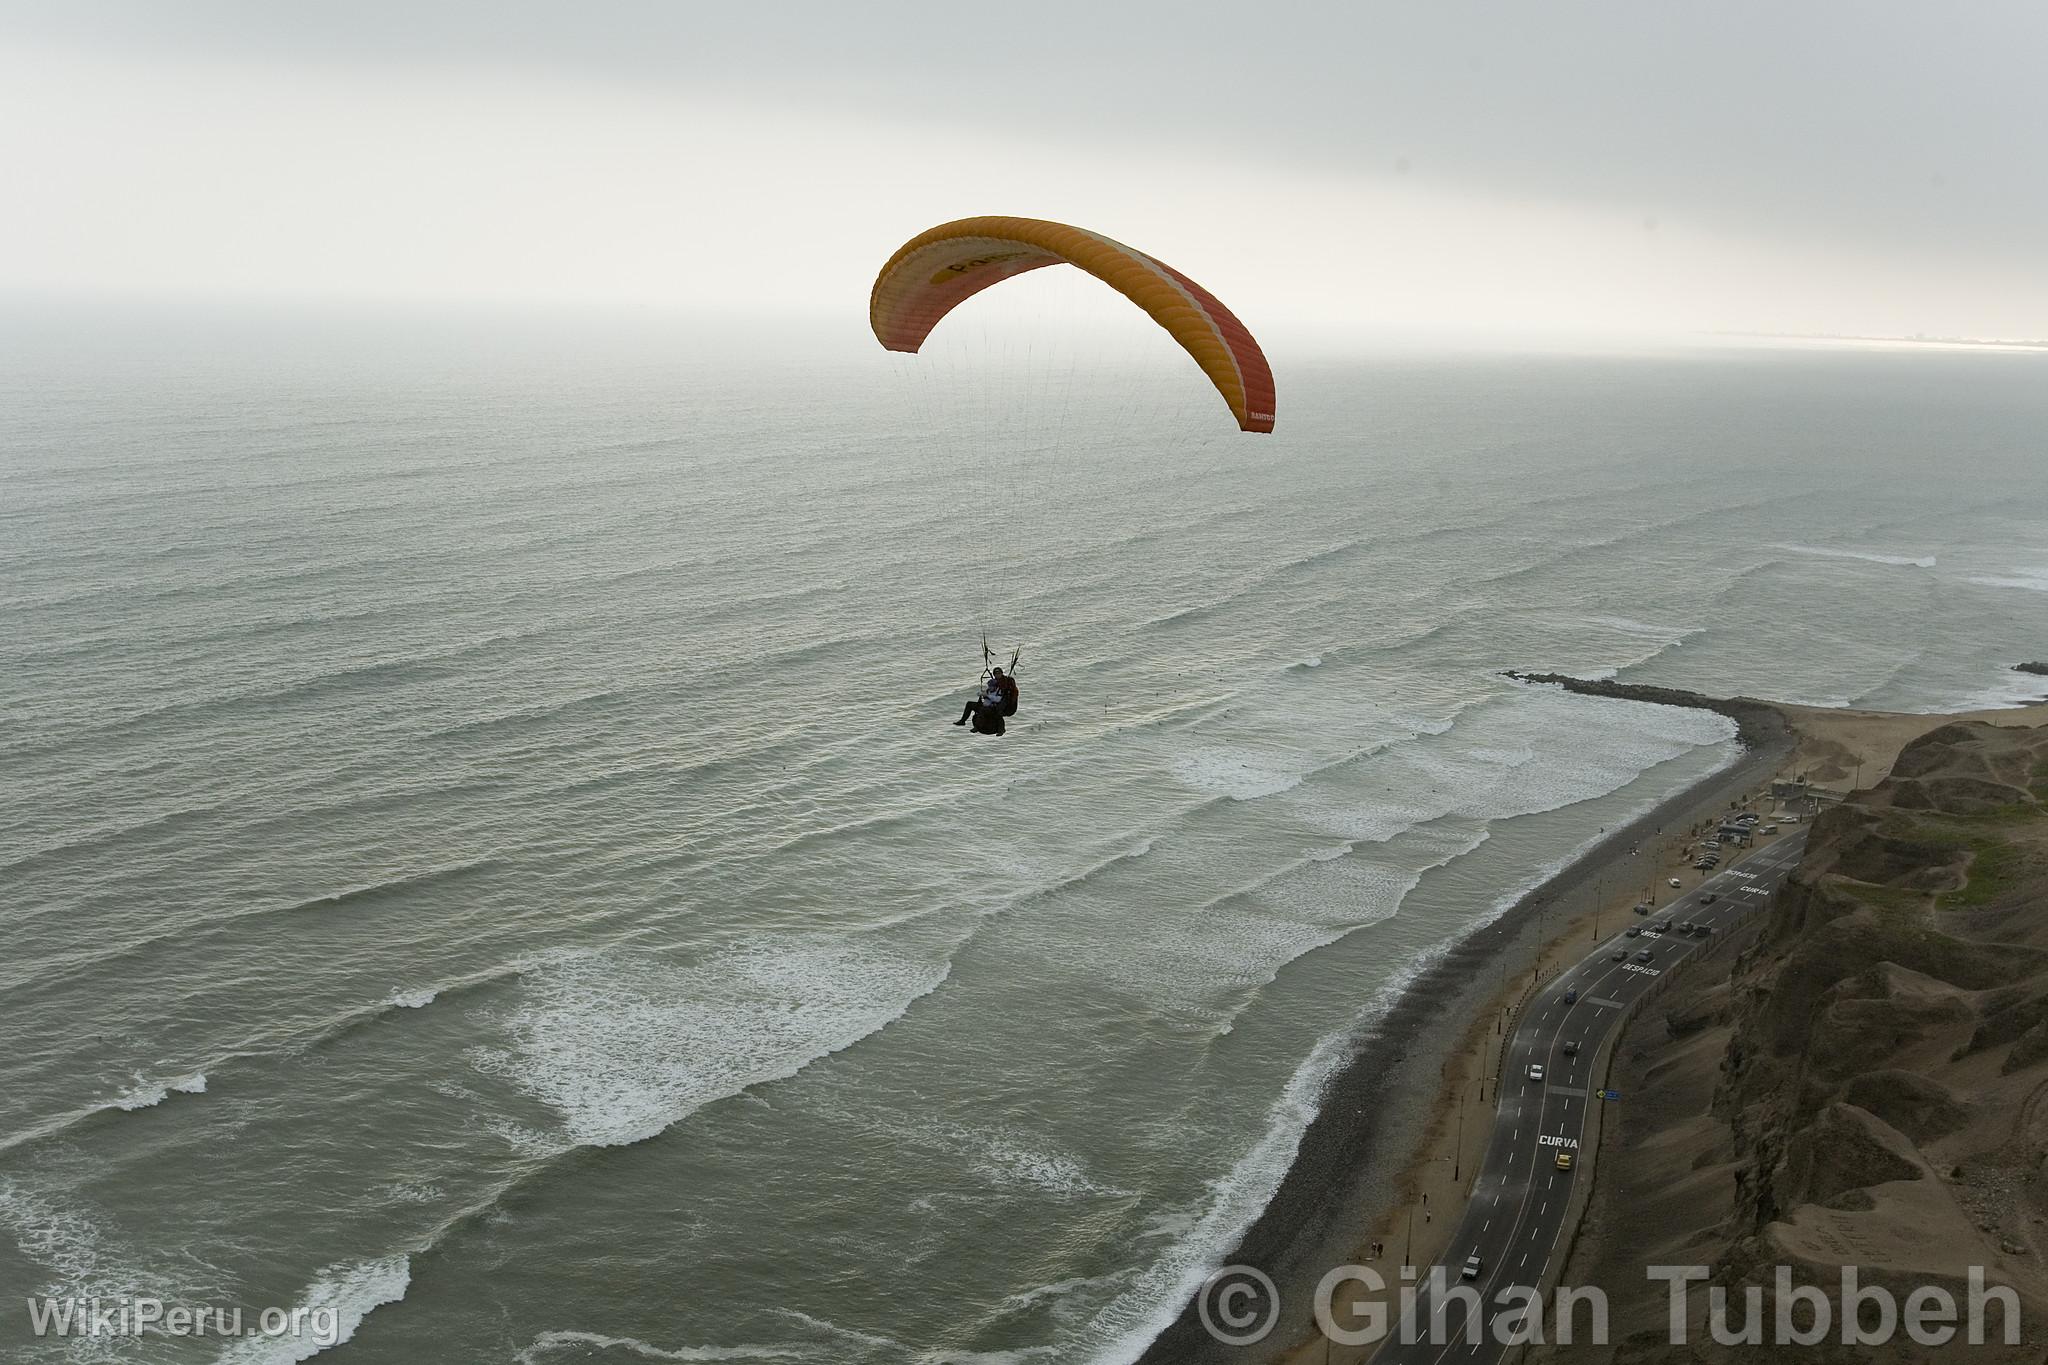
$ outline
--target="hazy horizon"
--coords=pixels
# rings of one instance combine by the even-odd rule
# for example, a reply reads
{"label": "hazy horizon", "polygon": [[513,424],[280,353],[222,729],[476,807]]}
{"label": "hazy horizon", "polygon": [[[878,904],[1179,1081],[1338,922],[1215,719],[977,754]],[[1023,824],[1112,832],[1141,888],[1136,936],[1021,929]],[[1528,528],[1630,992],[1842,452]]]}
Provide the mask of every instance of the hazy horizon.
{"label": "hazy horizon", "polygon": [[1262,9],[1250,33],[1243,12],[1218,5],[1063,12],[1022,32],[994,17],[913,7],[781,9],[769,16],[626,3],[562,14],[534,4],[500,7],[486,25],[455,11],[365,5],[319,14],[239,4],[0,6],[0,152],[34,209],[0,223],[0,293],[18,299],[308,305],[456,313],[500,309],[859,320],[875,265],[927,223],[991,211],[1078,221],[1149,250],[1204,280],[1280,350],[1362,335],[1493,333],[1659,337],[1725,330],[2027,338],[2048,334],[2048,186],[2024,172],[2047,152],[2027,67],[2048,37],[2048,14],[2016,3],[1940,13],[1898,5],[1662,12],[1598,2],[1506,16],[1468,7]]}

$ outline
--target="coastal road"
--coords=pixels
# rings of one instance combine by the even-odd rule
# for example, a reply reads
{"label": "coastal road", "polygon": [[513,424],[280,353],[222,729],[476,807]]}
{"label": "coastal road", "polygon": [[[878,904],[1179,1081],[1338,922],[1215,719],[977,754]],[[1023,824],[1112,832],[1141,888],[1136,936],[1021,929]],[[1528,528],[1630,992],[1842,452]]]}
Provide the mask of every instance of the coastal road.
{"label": "coastal road", "polygon": [[[1651,989],[1659,976],[1710,945],[1766,905],[1799,859],[1805,842],[1804,828],[1779,838],[1709,878],[1649,917],[1632,916],[1585,958],[1537,991],[1520,1013],[1506,1047],[1492,1133],[1465,1212],[1443,1256],[1446,1283],[1477,1289],[1488,1324],[1505,1315],[1498,1296],[1515,1286],[1537,1291],[1560,1248],[1574,1181],[1590,1178],[1580,1154],[1587,1125],[1601,1102],[1592,1075],[1602,1046],[1618,1029],[1630,1003]],[[1466,1306],[1453,1297],[1444,1304],[1448,1331],[1431,1333],[1430,1269],[1418,1274],[1413,1343],[1390,1337],[1373,1356],[1374,1365],[1491,1365],[1507,1351],[1488,1330],[1478,1345],[1466,1342]],[[1711,936],[1681,936],[1676,927],[1685,921],[1712,926]],[[1460,1278],[1467,1258],[1477,1254],[1482,1269],[1475,1279]],[[1547,1340],[1556,1321],[1546,1306],[1540,1318]],[[1574,1170],[1557,1169],[1559,1152],[1572,1154]],[[1531,1079],[1531,1066],[1543,1068],[1543,1080]]]}

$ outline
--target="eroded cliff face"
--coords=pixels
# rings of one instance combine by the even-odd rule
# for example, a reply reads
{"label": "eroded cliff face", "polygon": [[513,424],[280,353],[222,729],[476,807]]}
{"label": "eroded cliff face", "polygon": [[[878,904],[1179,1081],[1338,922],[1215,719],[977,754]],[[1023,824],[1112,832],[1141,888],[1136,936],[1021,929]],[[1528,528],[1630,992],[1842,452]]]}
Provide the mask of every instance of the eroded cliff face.
{"label": "eroded cliff face", "polygon": [[[1725,970],[1717,963],[1681,977],[1626,1027],[1609,1081],[1628,1098],[1604,1111],[1593,1193],[1562,1282],[1603,1288],[1613,1311],[1608,1347],[1538,1346],[1527,1362],[1604,1360],[1644,1365],[1972,1360],[2038,1365],[2048,1353],[2048,730],[1964,722],[1927,731],[1899,753],[1890,778],[1815,822],[1802,865],[1764,912],[1755,940]],[[2021,1295],[2021,1343],[2007,1347],[1995,1312],[1990,1346],[1921,1345],[1899,1330],[1881,1347],[1842,1343],[1840,1286],[1843,1266],[1904,1302],[1915,1289],[1937,1285],[1967,1304],[1970,1266]],[[1828,1339],[1808,1346],[1775,1342],[1776,1270],[1783,1265],[1796,1285],[1823,1289],[1837,1318]],[[1646,1276],[1648,1266],[1705,1266],[1710,1277],[1685,1297],[1686,1340],[1672,1340],[1669,1287]],[[1766,1325],[1761,1343],[1728,1345],[1714,1339],[1711,1290],[1719,1289],[1738,1329],[1755,1288]]]}
{"label": "eroded cliff face", "polygon": [[[1888,780],[1818,819],[1801,867],[1771,906],[1763,932],[1712,1007],[1730,1031],[1711,1110],[1724,1125],[1735,1184],[1733,1212],[1716,1237],[1715,1283],[1769,1285],[1775,1265],[1792,1265],[1796,1280],[1833,1284],[1844,1262],[1902,1294],[1923,1283],[1962,1290],[1969,1265],[2020,1290],[2036,1341],[2048,1340],[2048,887],[2048,732],[1959,722],[1927,733],[1902,752]],[[1934,1353],[1903,1340],[1882,1353],[1901,1360]],[[2040,1360],[2042,1346],[2013,1350],[2014,1359]]]}

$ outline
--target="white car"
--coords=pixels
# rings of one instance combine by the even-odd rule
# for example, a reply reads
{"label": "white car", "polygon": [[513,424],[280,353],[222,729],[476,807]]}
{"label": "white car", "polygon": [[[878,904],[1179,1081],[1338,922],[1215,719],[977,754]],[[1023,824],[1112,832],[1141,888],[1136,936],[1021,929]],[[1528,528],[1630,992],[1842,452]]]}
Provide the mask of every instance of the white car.
{"label": "white car", "polygon": [[1673,888],[1681,888],[1682,884],[1678,878],[1669,878],[1667,884]]}
{"label": "white car", "polygon": [[1527,1077],[1530,1081],[1540,1083],[1544,1080],[1544,1067],[1540,1064],[1530,1064],[1527,1069]]}
{"label": "white car", "polygon": [[1467,1257],[1461,1271],[1461,1279],[1476,1280],[1481,1275],[1482,1269],[1481,1259],[1478,1255],[1474,1254]]}

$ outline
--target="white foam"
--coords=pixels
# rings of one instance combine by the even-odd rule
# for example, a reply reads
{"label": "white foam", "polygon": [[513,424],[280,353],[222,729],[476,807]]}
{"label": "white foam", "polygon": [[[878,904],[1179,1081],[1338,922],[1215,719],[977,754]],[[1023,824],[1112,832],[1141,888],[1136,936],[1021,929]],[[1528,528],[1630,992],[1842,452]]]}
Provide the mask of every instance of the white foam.
{"label": "white foam", "polygon": [[18,1180],[0,1176],[0,1227],[7,1228],[25,1256],[50,1273],[42,1287],[53,1297],[79,1299],[147,1295],[170,1299],[170,1287],[133,1264],[111,1246],[91,1213],[75,1205],[67,1204]]}
{"label": "white foam", "polygon": [[979,1148],[971,1170],[999,1184],[1028,1187],[1054,1196],[1123,1195],[1131,1192],[1106,1186],[1089,1178],[1079,1160],[1013,1133],[986,1129],[969,1135],[970,1144]]}
{"label": "white foam", "polygon": [[1131,1365],[1166,1328],[1271,1200],[1293,1162],[1303,1134],[1319,1112],[1323,1091],[1351,1053],[1352,1041],[1364,1027],[1380,1019],[1427,964],[1421,960],[1395,976],[1370,999],[1353,1028],[1327,1035],[1297,1068],[1269,1109],[1263,1135],[1222,1177],[1210,1183],[1206,1206],[1192,1212],[1192,1227],[1138,1276],[1132,1288],[1104,1307],[1092,1326],[1110,1337],[1086,1357],[1090,1365]]}
{"label": "white foam", "polygon": [[2017,566],[2002,575],[1971,576],[1966,581],[1977,585],[2048,593],[2048,568]]}
{"label": "white foam", "polygon": [[1934,568],[1938,562],[1935,556],[1910,556],[1793,544],[1780,544],[1777,548],[1807,556],[1846,559],[1901,567]]}
{"label": "white foam", "polygon": [[1958,711],[1997,710],[2036,704],[2048,699],[2048,677],[2013,670],[1995,684],[1965,696],[1953,705],[1941,709]]}
{"label": "white foam", "polygon": [[538,1336],[514,1357],[514,1365],[547,1365],[549,1358],[558,1352],[569,1353],[563,1358],[587,1362],[595,1351],[622,1350],[643,1359],[672,1362],[692,1362],[751,1359],[784,1360],[805,1358],[809,1353],[807,1348],[746,1345],[730,1347],[697,1347],[661,1348],[636,1338],[606,1335],[582,1331],[547,1331]]}
{"label": "white foam", "polygon": [[866,1346],[890,1349],[900,1357],[906,1357],[911,1353],[902,1343],[886,1336],[846,1327],[795,1309],[783,1307],[771,1310],[777,1315],[797,1323],[815,1332],[835,1339],[853,1342]]}
{"label": "white foam", "polygon": [[169,1087],[144,1081],[139,1072],[134,1074],[136,1085],[113,1100],[113,1107],[126,1111],[132,1111],[155,1106],[168,1097]]}
{"label": "white foam", "polygon": [[123,1093],[112,1102],[112,1106],[127,1112],[153,1107],[161,1103],[173,1092],[193,1094],[204,1093],[207,1087],[207,1079],[204,1073],[194,1073],[183,1078],[167,1082],[146,1081],[139,1072],[133,1075],[134,1087]]}
{"label": "white foam", "polygon": [[[1074,1296],[1082,1291],[1098,1289],[1128,1277],[1128,1272],[1119,1272],[1115,1275],[1094,1277],[1077,1277],[1041,1285],[1007,1295],[1001,1301],[1001,1308],[1011,1311],[1021,1311],[1034,1308],[1043,1303],[1051,1303],[1057,1313],[1067,1307]],[[1087,1302],[1085,1296],[1072,1302],[1083,1304]]]}
{"label": "white foam", "polygon": [[584,1146],[622,1145],[650,1138],[699,1108],[764,1082],[782,1079],[886,1026],[945,979],[947,966],[891,955],[857,940],[814,937],[733,948],[687,965],[624,950],[553,963],[522,979],[523,1002],[510,1019],[510,1047],[473,1053],[472,1060],[549,1105],[563,1117],[569,1139]]}
{"label": "white foam", "polygon": [[438,990],[422,988],[409,991],[395,991],[389,998],[387,1003],[395,1007],[411,1009],[423,1008],[434,1001],[438,994]]}
{"label": "white foam", "polygon": [[1672,625],[1645,622],[1622,616],[1595,614],[1583,618],[1589,622],[1627,634],[1674,644],[1699,629]]}
{"label": "white foam", "polygon": [[246,1338],[232,1344],[216,1358],[216,1365],[295,1365],[351,1338],[366,1316],[377,1307],[402,1300],[410,1283],[409,1258],[399,1255],[356,1264],[327,1267],[301,1297],[291,1314],[300,1322],[315,1321],[314,1314],[332,1315],[333,1335],[319,1338],[304,1334]]}

